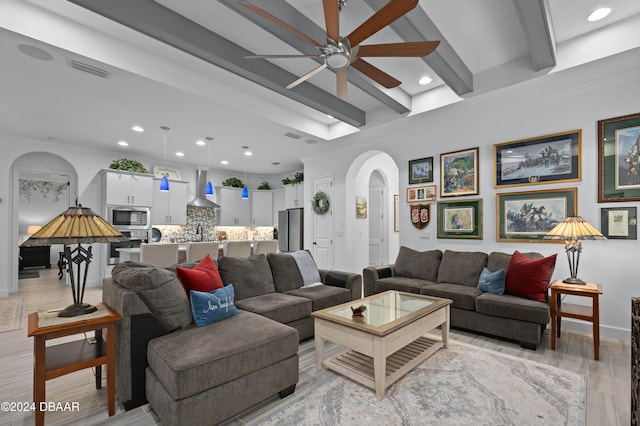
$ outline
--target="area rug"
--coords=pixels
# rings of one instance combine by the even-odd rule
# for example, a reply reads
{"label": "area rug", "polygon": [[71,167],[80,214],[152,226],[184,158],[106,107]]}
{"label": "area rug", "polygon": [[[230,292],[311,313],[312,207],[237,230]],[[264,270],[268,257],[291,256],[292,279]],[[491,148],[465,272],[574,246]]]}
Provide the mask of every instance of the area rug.
{"label": "area rug", "polygon": [[22,279],[37,278],[40,276],[39,271],[25,270],[21,271],[19,271],[18,279]]}
{"label": "area rug", "polygon": [[300,394],[294,392],[288,404],[280,404],[249,422],[248,425],[363,425],[370,424],[405,425],[584,425],[586,420],[586,376],[524,359],[474,347],[466,344],[452,343],[448,349],[442,349],[386,390],[386,398],[381,401],[376,399],[374,391],[337,374],[327,382],[315,388],[310,387]]}
{"label": "area rug", "polygon": [[23,310],[23,302],[22,298],[11,298],[9,299],[0,299],[0,332],[5,332],[20,329],[22,324]]}

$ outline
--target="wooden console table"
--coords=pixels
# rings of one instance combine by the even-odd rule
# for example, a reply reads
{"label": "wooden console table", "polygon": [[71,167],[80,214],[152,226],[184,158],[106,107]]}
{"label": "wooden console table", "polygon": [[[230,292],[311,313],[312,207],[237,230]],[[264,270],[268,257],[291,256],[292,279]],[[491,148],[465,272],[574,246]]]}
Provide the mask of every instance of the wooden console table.
{"label": "wooden console table", "polygon": [[[40,327],[38,312],[32,313],[28,316],[28,337],[34,337],[34,379],[33,386],[35,409],[35,424],[39,426],[44,425],[45,412],[40,410],[40,402],[46,402],[45,392],[46,386],[46,381],[73,372],[87,368],[96,367],[96,390],[101,388],[102,372],[101,368],[102,364],[107,364],[107,384],[108,412],[110,417],[115,414],[115,323],[122,318],[107,306],[102,304],[108,315],[97,318],[83,320],[83,315],[74,317],[75,321],[46,327]],[[85,339],[54,345],[46,346],[46,341],[66,336],[84,333],[90,331],[95,331],[95,343]],[[105,343],[102,334],[102,329],[107,329],[107,338]]]}
{"label": "wooden console table", "polygon": [[[562,282],[562,280],[557,280],[549,286],[551,303],[551,349],[555,351],[556,341],[556,337],[560,338],[561,330],[561,318],[564,317],[578,319],[584,321],[591,322],[593,326],[594,359],[599,361],[599,295],[603,293],[601,285],[596,283],[588,283],[584,285],[567,284]],[[592,306],[587,306],[575,304],[563,303],[560,296],[564,294],[573,296],[588,297],[592,299]]]}

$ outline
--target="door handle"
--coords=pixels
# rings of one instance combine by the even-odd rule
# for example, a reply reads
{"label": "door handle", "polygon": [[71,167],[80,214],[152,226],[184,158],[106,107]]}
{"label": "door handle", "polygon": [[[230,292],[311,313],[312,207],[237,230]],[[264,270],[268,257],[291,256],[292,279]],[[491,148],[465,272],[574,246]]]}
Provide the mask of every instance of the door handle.
{"label": "door handle", "polygon": [[311,244],[316,245],[317,245],[317,243],[315,241]]}

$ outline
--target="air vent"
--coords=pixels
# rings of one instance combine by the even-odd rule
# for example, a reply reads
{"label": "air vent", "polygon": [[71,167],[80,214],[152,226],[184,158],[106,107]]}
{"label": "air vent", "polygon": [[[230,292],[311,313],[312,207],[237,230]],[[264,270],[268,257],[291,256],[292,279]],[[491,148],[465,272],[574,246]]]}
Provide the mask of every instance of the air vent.
{"label": "air vent", "polygon": [[301,138],[302,136],[291,132],[287,132],[286,134],[285,132],[285,136],[290,137],[288,138],[296,139],[296,140]]}
{"label": "air vent", "polygon": [[107,78],[112,74],[108,71],[88,64],[71,59],[70,66],[75,69],[81,71],[103,78]]}

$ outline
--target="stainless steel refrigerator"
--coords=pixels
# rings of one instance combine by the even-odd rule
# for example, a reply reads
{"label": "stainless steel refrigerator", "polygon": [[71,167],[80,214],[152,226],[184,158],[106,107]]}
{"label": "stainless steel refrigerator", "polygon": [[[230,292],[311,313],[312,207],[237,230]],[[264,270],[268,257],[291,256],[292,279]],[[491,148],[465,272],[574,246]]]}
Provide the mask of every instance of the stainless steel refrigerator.
{"label": "stainless steel refrigerator", "polygon": [[289,209],[278,212],[278,247],[280,252],[290,252],[300,250],[303,248],[303,208],[298,208],[296,209]]}

